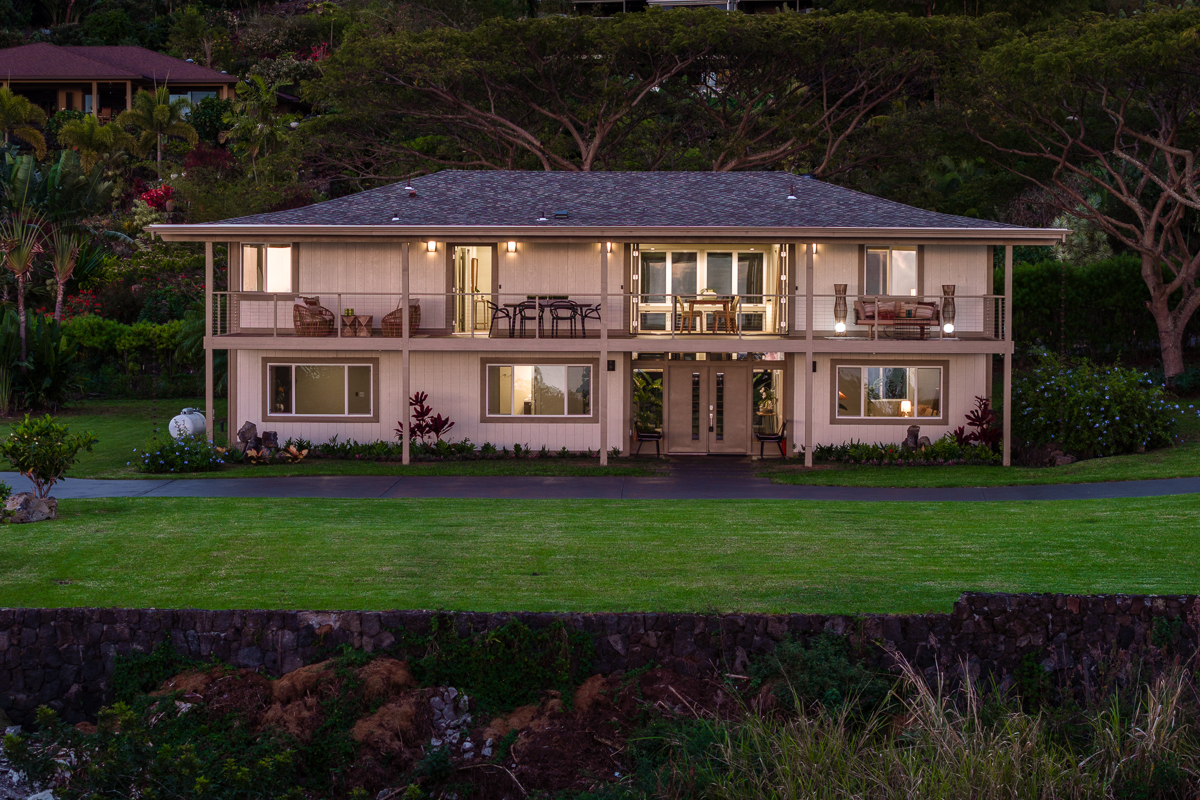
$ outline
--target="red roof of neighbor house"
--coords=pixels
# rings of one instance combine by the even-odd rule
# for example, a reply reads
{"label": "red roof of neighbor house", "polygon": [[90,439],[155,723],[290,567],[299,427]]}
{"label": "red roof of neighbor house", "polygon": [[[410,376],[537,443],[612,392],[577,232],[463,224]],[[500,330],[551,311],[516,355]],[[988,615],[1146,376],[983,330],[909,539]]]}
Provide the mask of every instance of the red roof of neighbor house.
{"label": "red roof of neighbor house", "polygon": [[105,81],[148,80],[182,83],[236,83],[237,77],[136,46],[63,46],[46,43],[35,43],[0,50],[0,79],[15,81],[49,81],[75,79]]}

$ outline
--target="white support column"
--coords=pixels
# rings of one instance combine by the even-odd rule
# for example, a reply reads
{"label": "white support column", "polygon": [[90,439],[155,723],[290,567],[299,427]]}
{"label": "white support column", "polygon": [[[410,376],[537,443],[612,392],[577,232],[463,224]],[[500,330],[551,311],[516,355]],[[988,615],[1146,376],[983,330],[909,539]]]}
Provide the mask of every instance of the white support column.
{"label": "white support column", "polygon": [[607,395],[609,384],[607,374],[609,313],[608,276],[608,255],[606,242],[600,241],[600,275],[601,305],[599,374],[597,382],[597,391],[600,432],[600,451],[599,458],[601,466],[606,466],[608,462],[608,408]]}
{"label": "white support column", "polygon": [[805,256],[805,296],[806,320],[805,333],[806,345],[805,362],[803,366],[805,381],[804,434],[805,466],[813,467],[813,385],[814,381],[812,369],[814,351],[813,328],[814,246],[811,242],[803,245]]}
{"label": "white support column", "polygon": [[[1005,270],[1004,321],[1005,343],[1003,373],[1003,396],[1002,433],[1003,438],[1002,449],[1002,466],[1011,466],[1011,436],[1012,382],[1012,365],[1014,344],[1012,338],[1013,259],[1013,245],[1005,245]],[[992,369],[989,363],[988,370]]]}
{"label": "white support column", "polygon": [[401,275],[402,341],[401,412],[403,422],[402,451],[402,464],[406,465],[410,464],[411,437],[409,430],[411,419],[409,408],[410,378],[410,321],[409,317],[410,303],[410,242],[402,242],[401,247]]}
{"label": "white support column", "polygon": [[209,441],[214,441],[214,372],[212,338],[214,267],[213,245],[212,241],[205,241],[205,325],[204,336],[207,341],[205,348],[205,412],[206,434]]}

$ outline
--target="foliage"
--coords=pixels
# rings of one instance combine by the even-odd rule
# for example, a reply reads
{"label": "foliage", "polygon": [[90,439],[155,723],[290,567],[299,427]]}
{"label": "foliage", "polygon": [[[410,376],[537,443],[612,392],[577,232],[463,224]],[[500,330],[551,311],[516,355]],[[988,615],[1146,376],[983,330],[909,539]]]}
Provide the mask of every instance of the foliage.
{"label": "foliage", "polygon": [[[966,416],[967,422],[966,426],[960,426],[952,431],[952,436],[959,445],[979,444],[995,451],[1002,439],[1003,431],[1000,420],[995,412],[991,407],[991,402],[988,398],[976,396],[976,408],[968,412]],[[970,432],[966,431],[964,427],[971,427]]]}
{"label": "foliage", "polygon": [[225,461],[223,452],[203,436],[184,435],[176,439],[169,437],[164,441],[152,441],[140,450],[134,449],[132,461],[136,463],[138,471],[150,474],[206,472],[218,470]]}
{"label": "foliage", "polygon": [[27,325],[27,352],[25,358],[18,364],[22,369],[18,384],[26,405],[33,408],[46,408],[57,409],[79,385],[79,367],[76,343],[54,319],[33,315]]}
{"label": "foliage", "polygon": [[53,486],[76,461],[80,450],[91,451],[98,438],[90,432],[71,434],[67,425],[58,423],[49,415],[39,418],[32,418],[27,414],[22,422],[12,425],[10,435],[0,443],[0,452],[19,473],[31,480],[37,497],[46,498]]}
{"label": "foliage", "polygon": [[116,123],[123,126],[130,126],[139,132],[137,147],[142,154],[155,153],[160,180],[162,175],[163,140],[167,137],[178,137],[194,145],[199,139],[196,129],[186,121],[185,111],[190,108],[190,102],[185,96],[171,100],[169,88],[163,84],[151,92],[141,90],[135,94],[130,108],[124,111],[118,116]]}
{"label": "foliage", "polygon": [[[409,425],[409,439],[419,439],[421,443],[428,444],[427,437],[431,435],[435,437],[434,443],[440,443],[444,434],[454,427],[455,423],[448,418],[444,418],[440,413],[432,416],[432,408],[427,405],[428,394],[424,392],[417,392],[410,398],[409,402],[411,409],[411,421]],[[397,438],[402,438],[404,434],[404,423],[400,422],[396,432]]]}
{"label": "foliage", "polygon": [[1026,448],[1055,444],[1066,452],[1083,457],[1118,455],[1173,444],[1176,424],[1175,410],[1161,387],[1154,385],[1145,373],[1118,366],[1102,367],[1085,360],[1065,360],[1044,352],[1037,352],[1030,365],[1013,378],[1013,433],[1015,445]]}
{"label": "foliage", "polygon": [[118,125],[100,123],[95,115],[85,114],[79,119],[67,121],[56,136],[59,145],[69,147],[78,153],[82,169],[89,173],[97,163],[111,164],[120,152],[134,149],[134,139]]}
{"label": "foliage", "polygon": [[423,684],[453,686],[473,697],[489,712],[506,711],[521,705],[537,704],[544,690],[555,689],[570,697],[570,691],[588,676],[593,655],[591,637],[581,632],[568,630],[560,621],[535,631],[518,622],[462,639],[447,619],[435,618],[433,631],[424,656],[410,661],[414,676]]}
{"label": "foliage", "polygon": [[635,371],[633,386],[633,402],[636,406],[635,424],[638,431],[648,432],[660,429],[662,424],[663,390],[661,373],[656,377],[652,377],[650,373],[643,371]]}
{"label": "foliage", "polygon": [[223,122],[231,127],[219,135],[220,142],[232,142],[234,151],[249,156],[253,175],[258,179],[257,166],[259,159],[268,155],[280,146],[289,130],[290,123],[298,119],[293,115],[281,114],[276,111],[278,94],[283,88],[283,83],[268,84],[261,76],[253,75],[246,82],[238,84],[235,100],[229,113],[223,118]]}
{"label": "foliage", "polygon": [[4,144],[8,143],[10,134],[32,146],[39,159],[45,156],[46,142],[42,133],[34,127],[46,121],[46,115],[42,110],[23,96],[13,92],[8,86],[0,87],[0,131],[3,135]]}
{"label": "foliage", "polygon": [[785,708],[798,704],[803,707],[822,706],[835,715],[844,710],[859,718],[866,717],[882,705],[891,691],[890,682],[881,674],[854,658],[846,637],[822,634],[807,642],[791,639],[779,643],[772,654],[759,657],[752,662],[749,675],[756,685],[773,684],[773,693]]}
{"label": "foliage", "polygon": [[103,166],[97,163],[89,170],[84,170],[78,154],[72,150],[62,150],[55,159],[40,164],[30,155],[16,157],[7,164],[7,178],[4,201],[16,214],[26,210],[53,222],[65,222],[77,225],[82,219],[99,213],[105,209],[114,196],[115,184],[105,178]]}
{"label": "foliage", "polygon": [[136,702],[140,696],[156,690],[166,680],[184,671],[200,667],[202,663],[179,653],[169,641],[164,641],[148,653],[134,651],[127,655],[117,654],[114,659],[112,682],[111,686],[115,702],[131,704]]}
{"label": "foliage", "polygon": [[853,440],[839,445],[815,445],[814,458],[819,461],[882,466],[924,466],[966,464],[992,465],[1001,463],[1001,456],[988,446],[979,444],[966,444],[958,442],[953,433],[949,433],[926,446],[912,451],[899,444],[881,443],[869,444]]}
{"label": "foliage", "polygon": [[[225,118],[233,112],[233,101],[216,97],[205,97],[194,105],[189,120],[199,136],[202,143],[213,145],[219,142],[221,134],[230,129],[231,123],[226,122]],[[189,169],[188,165],[185,160],[184,168]]]}

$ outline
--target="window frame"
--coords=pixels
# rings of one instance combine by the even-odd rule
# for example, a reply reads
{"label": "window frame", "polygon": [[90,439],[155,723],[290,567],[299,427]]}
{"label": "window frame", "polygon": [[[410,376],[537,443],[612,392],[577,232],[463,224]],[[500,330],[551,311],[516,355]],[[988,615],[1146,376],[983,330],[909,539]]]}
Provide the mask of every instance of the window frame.
{"label": "window frame", "polygon": [[[518,357],[514,358],[480,358],[480,379],[478,390],[480,401],[480,423],[489,423],[534,425],[541,424],[598,424],[599,389],[601,382],[599,375],[601,365],[598,358],[535,358]],[[561,416],[539,415],[490,415],[488,409],[488,372],[490,366],[562,366],[589,367],[591,371],[591,394],[590,412],[586,415],[565,415]],[[608,380],[604,381],[607,390]]]}
{"label": "window frame", "polygon": [[[781,262],[780,255],[771,244],[752,243],[723,245],[693,244],[663,245],[657,244],[640,244],[636,268],[638,287],[636,295],[638,319],[637,333],[658,334],[670,333],[672,327],[669,323],[664,329],[643,327],[641,316],[648,314],[677,314],[676,295],[682,294],[675,290],[672,277],[674,253],[694,253],[696,257],[696,293],[711,286],[708,261],[710,254],[729,254],[732,260],[731,271],[732,295],[742,298],[751,297],[758,298],[758,302],[742,302],[739,307],[739,314],[762,314],[764,330],[769,324],[770,315],[775,314],[774,324],[779,325],[778,282]],[[762,288],[760,292],[742,294],[738,292],[740,260],[741,256],[762,256]],[[665,254],[665,281],[662,295],[645,290],[645,257],[648,253]],[[647,301],[647,297],[665,296],[665,301]]]}
{"label": "window frame", "polygon": [[[892,293],[893,258],[892,253],[898,250],[909,252],[915,251],[916,267],[916,287],[918,299],[925,297],[924,245],[868,245],[864,244],[859,246],[858,269],[858,290],[857,295],[864,298],[869,297],[912,297],[907,294],[900,295]],[[866,273],[867,255],[868,250],[887,250],[887,268],[888,292],[883,294],[867,294],[867,277]]]}
{"label": "window frame", "polygon": [[[847,357],[829,359],[829,379],[830,425],[855,425],[859,426],[888,425],[930,425],[934,426],[947,425],[949,421],[949,380],[950,360],[905,359],[869,359]],[[847,417],[838,416],[838,370],[843,367],[876,368],[941,368],[941,401],[940,416],[934,417]]]}
{"label": "window frame", "polygon": [[[269,295],[292,296],[300,294],[299,285],[299,245],[295,242],[280,242],[245,241],[236,243],[236,249],[238,265],[238,293],[250,295]],[[290,248],[290,289],[286,291],[271,292],[265,288],[255,289],[246,289],[246,267],[243,250],[248,247],[281,248]],[[264,285],[266,280],[266,276],[264,272]]]}
{"label": "window frame", "polygon": [[[380,388],[379,358],[347,358],[284,356],[262,356],[261,361],[261,369],[262,419],[266,422],[348,422],[379,423]],[[293,387],[295,382],[294,367],[306,365],[319,366],[369,366],[371,370],[371,415],[313,415],[281,414],[273,412],[270,407],[270,366],[288,366],[293,368]]]}

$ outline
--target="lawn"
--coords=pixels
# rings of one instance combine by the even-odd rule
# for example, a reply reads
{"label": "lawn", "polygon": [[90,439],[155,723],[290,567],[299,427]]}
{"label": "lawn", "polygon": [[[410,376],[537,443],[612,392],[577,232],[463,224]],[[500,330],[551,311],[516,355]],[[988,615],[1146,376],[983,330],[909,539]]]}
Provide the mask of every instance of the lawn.
{"label": "lawn", "polygon": [[367,609],[397,608],[576,611],[945,612],[962,590],[1190,593],[1200,584],[1200,562],[1195,556],[1200,497],[1182,496],[1134,500],[1000,503],[845,503],[748,501],[279,500],[161,499],[62,501],[59,521],[5,528],[0,541],[0,606],[67,606]]}
{"label": "lawn", "polygon": [[1176,446],[1139,454],[1085,460],[1069,465],[1051,468],[1014,466],[1007,468],[993,466],[883,467],[839,464],[819,465],[808,469],[779,462],[765,462],[762,473],[776,483],[837,486],[898,487],[968,487],[1103,482],[1200,476],[1200,415],[1195,408],[1197,401],[1179,401],[1179,433],[1183,442]]}
{"label": "lawn", "polygon": [[[633,476],[654,474],[654,466],[645,462],[634,464],[617,462],[602,468],[596,459],[533,458],[478,461],[456,461],[415,463],[407,466],[394,462],[312,459],[296,465],[279,464],[267,466],[231,465],[216,472],[188,474],[188,478],[318,475],[429,475]],[[203,402],[177,399],[152,401],[140,400],[94,401],[67,409],[59,415],[73,430],[92,430],[100,439],[92,453],[84,453],[68,475],[77,478],[159,478],[163,476],[141,474],[131,464],[134,448],[144,448],[156,434],[162,441],[168,437],[167,424],[184,406],[203,407]],[[217,400],[214,411],[217,418],[225,416],[225,400]],[[217,443],[226,444],[228,435],[217,429]]]}

